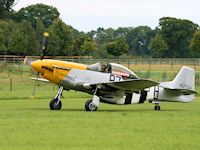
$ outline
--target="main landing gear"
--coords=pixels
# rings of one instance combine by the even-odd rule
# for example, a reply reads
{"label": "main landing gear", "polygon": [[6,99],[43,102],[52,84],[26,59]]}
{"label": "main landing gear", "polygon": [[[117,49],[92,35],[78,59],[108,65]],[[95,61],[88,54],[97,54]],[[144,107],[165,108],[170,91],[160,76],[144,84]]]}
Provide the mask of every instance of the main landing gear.
{"label": "main landing gear", "polygon": [[100,105],[99,90],[101,88],[97,87],[96,87],[93,97],[92,101],[91,99],[87,101],[86,100],[85,106],[85,110],[88,111],[96,111],[97,109]]}
{"label": "main landing gear", "polygon": [[60,110],[62,106],[61,98],[63,90],[63,88],[64,87],[60,86],[57,93],[55,97],[50,101],[49,106],[51,110]]}
{"label": "main landing gear", "polygon": [[155,105],[154,110],[159,111],[160,109],[159,103],[155,103]]}
{"label": "main landing gear", "polygon": [[88,111],[96,111],[97,110],[97,106],[96,106],[92,103],[92,99],[88,99],[90,100],[86,101],[85,106],[85,110]]}

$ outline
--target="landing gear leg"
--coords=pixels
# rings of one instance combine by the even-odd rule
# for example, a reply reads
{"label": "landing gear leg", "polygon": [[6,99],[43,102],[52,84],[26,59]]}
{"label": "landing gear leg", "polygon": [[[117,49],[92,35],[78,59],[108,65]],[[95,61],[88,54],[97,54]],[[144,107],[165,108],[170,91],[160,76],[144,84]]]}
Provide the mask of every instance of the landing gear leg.
{"label": "landing gear leg", "polygon": [[154,110],[159,111],[160,109],[159,103],[155,103],[155,105]]}
{"label": "landing gear leg", "polygon": [[93,97],[92,101],[91,99],[87,101],[86,100],[85,106],[85,110],[88,111],[96,111],[97,109],[100,105],[99,90],[101,88],[97,87],[96,87]]}
{"label": "landing gear leg", "polygon": [[62,106],[61,98],[63,90],[63,88],[64,87],[60,86],[57,93],[55,97],[50,101],[49,106],[51,110],[60,110]]}

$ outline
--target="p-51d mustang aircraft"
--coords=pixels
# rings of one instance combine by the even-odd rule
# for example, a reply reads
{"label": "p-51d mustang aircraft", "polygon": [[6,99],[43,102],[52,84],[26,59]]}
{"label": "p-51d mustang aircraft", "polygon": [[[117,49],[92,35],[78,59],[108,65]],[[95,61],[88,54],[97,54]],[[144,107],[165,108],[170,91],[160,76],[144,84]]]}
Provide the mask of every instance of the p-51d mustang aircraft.
{"label": "p-51d mustang aircraft", "polygon": [[[112,63],[106,64],[108,65],[98,63],[91,65],[85,65],[83,64],[64,61],[46,59],[38,60],[31,63],[32,67],[37,71],[42,74],[43,78],[58,85],[59,87],[58,91],[55,97],[50,103],[50,109],[55,110],[61,109],[61,97],[63,90],[73,90],[86,92],[93,95],[93,98],[85,102],[85,107],[86,111],[96,111],[99,106],[100,106],[100,102],[123,105],[130,104],[137,104],[144,103],[146,100],[155,104],[155,110],[160,110],[159,104],[161,101],[170,102],[190,102],[194,100],[195,96],[195,71],[191,68],[184,66],[179,72],[176,76],[174,80],[169,82],[163,82],[159,83],[148,79],[143,79],[139,78],[136,74],[127,68],[119,64]],[[39,80],[44,80],[42,79],[36,79]]]}
{"label": "p-51d mustang aircraft", "polygon": [[[48,33],[44,33],[42,45],[41,58],[38,60],[31,62],[31,66],[38,72],[36,80],[52,82],[59,86],[58,91],[56,95],[51,101],[49,105],[51,110],[60,110],[62,106],[61,97],[63,90],[73,90],[86,92],[94,96],[93,98],[85,102],[85,107],[86,111],[96,111],[99,106],[100,106],[100,102],[123,105],[132,104],[137,104],[144,103],[146,100],[155,104],[154,110],[160,110],[159,104],[161,101],[170,102],[190,102],[194,100],[195,96],[195,77],[195,73],[194,69],[187,67],[183,67],[179,72],[173,81],[167,82],[163,82],[159,83],[148,79],[143,79],[139,78],[136,74],[127,68],[119,64],[112,63],[106,64],[102,64],[98,63],[91,65],[86,65],[78,63],[63,61],[56,60],[44,59],[44,54],[48,37]],[[37,78],[40,72],[44,79]]]}

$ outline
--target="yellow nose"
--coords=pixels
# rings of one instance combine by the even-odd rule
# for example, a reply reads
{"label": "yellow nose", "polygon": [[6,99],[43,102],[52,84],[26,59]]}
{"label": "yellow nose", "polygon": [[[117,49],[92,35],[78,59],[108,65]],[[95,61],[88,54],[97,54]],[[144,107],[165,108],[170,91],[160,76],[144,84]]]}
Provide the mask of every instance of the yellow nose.
{"label": "yellow nose", "polygon": [[32,68],[38,72],[39,72],[43,74],[44,74],[45,71],[44,66],[46,66],[46,61],[44,60],[37,60],[31,63]]}

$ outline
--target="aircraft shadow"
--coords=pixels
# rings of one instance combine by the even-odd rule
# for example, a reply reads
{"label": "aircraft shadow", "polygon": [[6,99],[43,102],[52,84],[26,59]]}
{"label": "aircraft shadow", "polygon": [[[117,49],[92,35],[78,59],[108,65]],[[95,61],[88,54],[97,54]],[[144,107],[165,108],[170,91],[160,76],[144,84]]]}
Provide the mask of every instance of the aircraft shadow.
{"label": "aircraft shadow", "polygon": [[[117,110],[105,109],[100,109],[96,111],[93,112],[175,112],[188,111],[192,111],[194,110],[179,109],[175,110],[177,109],[165,109],[158,111],[156,111],[152,109],[127,109],[129,110],[125,109],[124,110],[122,109]],[[76,112],[74,111],[86,112],[85,109],[62,109],[59,111],[70,111],[68,112],[72,111],[73,113],[73,111]]]}
{"label": "aircraft shadow", "polygon": [[[102,112],[174,112],[189,111],[195,111],[195,110],[179,109],[161,109],[160,111],[156,111],[152,109],[117,109],[119,110],[115,109],[113,110],[111,109],[99,109],[99,110],[92,112],[87,112],[89,113],[93,113],[97,112],[101,113]],[[86,112],[85,109],[81,108],[64,108],[60,110],[51,110],[47,107],[43,107],[45,108],[20,108],[16,109],[19,110],[30,111],[28,110],[37,111],[50,111],[55,112],[53,111],[57,112],[55,111],[72,112]]]}

